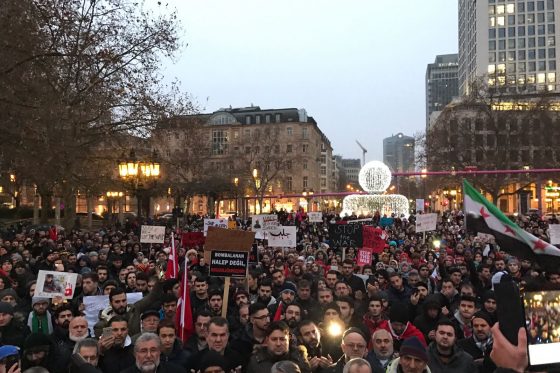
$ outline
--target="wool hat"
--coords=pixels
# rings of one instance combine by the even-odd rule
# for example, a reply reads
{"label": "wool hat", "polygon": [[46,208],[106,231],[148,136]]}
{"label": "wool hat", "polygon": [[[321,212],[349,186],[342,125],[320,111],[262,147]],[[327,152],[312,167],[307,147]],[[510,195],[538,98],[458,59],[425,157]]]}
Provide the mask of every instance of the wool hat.
{"label": "wool hat", "polygon": [[493,324],[492,320],[490,316],[487,312],[483,311],[477,311],[473,316],[471,320],[472,322],[475,318],[479,318],[485,320],[488,324],[488,325],[492,326]]}
{"label": "wool hat", "polygon": [[160,315],[159,311],[155,310],[156,309],[152,309],[146,311],[141,314],[141,319],[142,321],[146,318],[150,316],[155,316],[159,318],[160,316]]}
{"label": "wool hat", "polygon": [[10,304],[6,302],[0,302],[0,313],[4,314],[8,314],[13,315],[14,313],[14,307]]}
{"label": "wool hat", "polygon": [[282,293],[286,291],[289,291],[295,294],[296,292],[296,287],[292,282],[286,281],[282,287],[281,291],[279,292]]}
{"label": "wool hat", "polygon": [[50,301],[50,299],[48,298],[36,296],[33,296],[32,299],[32,308],[35,304],[39,303],[43,303],[45,302],[49,303]]}
{"label": "wool hat", "polygon": [[31,333],[25,340],[23,345],[23,349],[26,350],[32,349],[37,350],[44,350],[48,351],[51,345],[50,340],[48,336],[42,333]]}
{"label": "wool hat", "polygon": [[394,303],[396,304],[392,304],[390,310],[389,314],[389,318],[390,322],[400,322],[404,324],[405,324],[409,321],[408,318],[409,318],[408,313],[408,307],[404,304]]}
{"label": "wool hat", "polygon": [[15,346],[11,345],[5,345],[1,347],[0,348],[0,360],[2,360],[8,357],[9,356],[18,355],[19,353],[19,348]]}
{"label": "wool hat", "polygon": [[428,361],[428,355],[425,347],[417,337],[413,336],[404,340],[402,344],[399,352],[400,356],[412,356],[417,358],[427,363]]}

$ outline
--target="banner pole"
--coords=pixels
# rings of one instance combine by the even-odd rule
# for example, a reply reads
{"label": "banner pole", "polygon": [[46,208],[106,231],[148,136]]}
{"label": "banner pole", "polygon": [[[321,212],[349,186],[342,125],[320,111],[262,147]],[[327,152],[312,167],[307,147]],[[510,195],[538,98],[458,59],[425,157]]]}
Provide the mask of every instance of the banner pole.
{"label": "banner pole", "polygon": [[222,311],[221,316],[225,318],[227,316],[227,312],[229,300],[229,296],[230,280],[231,282],[230,277],[225,277],[224,286],[223,296]]}

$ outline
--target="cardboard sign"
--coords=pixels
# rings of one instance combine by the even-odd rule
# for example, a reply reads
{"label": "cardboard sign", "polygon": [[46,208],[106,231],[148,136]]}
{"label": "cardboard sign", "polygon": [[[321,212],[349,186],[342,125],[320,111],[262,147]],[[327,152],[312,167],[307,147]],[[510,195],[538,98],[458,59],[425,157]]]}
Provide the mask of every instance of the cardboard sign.
{"label": "cardboard sign", "polygon": [[204,219],[204,226],[203,233],[204,231],[204,236],[207,236],[208,229],[209,227],[228,228],[228,220],[227,218],[224,218],[220,219]]}
{"label": "cardboard sign", "polygon": [[322,212],[308,212],[307,215],[310,223],[321,223],[323,220]]}
{"label": "cardboard sign", "polygon": [[329,224],[329,236],[331,241],[334,248],[346,247],[362,247],[363,243],[362,224]]}
{"label": "cardboard sign", "polygon": [[359,267],[360,266],[371,265],[372,261],[372,253],[371,249],[364,248],[359,250],[358,251],[357,263]]}
{"label": "cardboard sign", "polygon": [[182,244],[184,247],[188,247],[190,248],[196,246],[200,246],[204,245],[205,241],[205,238],[203,232],[183,232],[181,236],[182,238]]}
{"label": "cardboard sign", "polygon": [[436,229],[437,219],[437,214],[433,213],[429,214],[422,214],[416,215],[416,233],[422,232],[433,231]]}
{"label": "cardboard sign", "polygon": [[372,252],[377,254],[382,252],[386,245],[386,241],[385,241],[387,237],[386,233],[383,229],[371,226],[363,226],[363,249],[371,249]]}
{"label": "cardboard sign", "polygon": [[550,243],[554,245],[559,244],[560,244],[560,224],[550,224],[549,227],[549,231]]}
{"label": "cardboard sign", "polygon": [[295,226],[279,226],[276,230],[272,230],[267,233],[268,241],[268,246],[273,247],[284,247],[295,248],[297,243],[297,235]]}
{"label": "cardboard sign", "polygon": [[424,212],[424,207],[425,207],[424,203],[424,199],[416,199],[416,212],[421,211],[419,212]]}
{"label": "cardboard sign", "polygon": [[140,243],[164,243],[165,231],[165,226],[156,226],[142,225],[141,230]]}
{"label": "cardboard sign", "polygon": [[77,278],[78,274],[74,273],[40,270],[38,274],[36,286],[34,294],[35,296],[47,298],[59,298],[70,299],[74,296]]}
{"label": "cardboard sign", "polygon": [[218,250],[212,250],[211,253],[209,265],[209,272],[210,276],[223,277],[245,278],[247,273],[249,253],[247,252],[222,251]]}
{"label": "cardboard sign", "polygon": [[231,230],[213,227],[209,227],[204,248],[204,257],[206,262],[209,263],[211,257],[210,252],[214,250],[223,251],[246,252],[250,252],[255,238],[255,232],[250,232],[239,230]]}

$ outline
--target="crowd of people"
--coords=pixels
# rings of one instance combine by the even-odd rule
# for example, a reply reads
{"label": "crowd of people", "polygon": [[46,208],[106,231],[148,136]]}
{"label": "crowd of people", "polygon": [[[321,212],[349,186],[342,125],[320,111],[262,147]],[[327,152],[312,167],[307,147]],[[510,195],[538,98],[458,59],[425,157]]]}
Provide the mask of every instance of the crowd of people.
{"label": "crowd of people", "polygon": [[[0,242],[0,373],[39,372],[104,372],[280,373],[300,372],[329,373],[401,372],[408,373],[523,371],[527,365],[526,336],[520,332],[518,347],[509,343],[499,330],[491,278],[497,271],[507,271],[522,287],[560,287],[560,272],[543,272],[536,264],[510,256],[490,239],[465,231],[462,211],[449,211],[440,214],[436,230],[425,235],[415,233],[414,217],[384,217],[386,244],[382,251],[373,255],[371,264],[357,266],[358,247],[336,247],[329,236],[329,226],[363,218],[371,219],[371,225],[379,225],[382,217],[342,217],[325,211],[322,223],[310,223],[305,212],[277,211],[280,224],[297,226],[297,246],[293,248],[268,247],[266,240],[256,240],[258,255],[251,264],[246,279],[233,279],[225,292],[223,278],[209,276],[209,266],[204,260],[203,245],[187,247],[180,242],[176,227],[168,226],[164,244],[141,244],[139,240],[141,221],[132,220],[117,228],[104,228],[97,231],[40,231],[8,230]],[[192,318],[195,332],[184,341],[179,338],[177,312],[180,295],[180,276],[165,279],[172,239],[176,240],[180,269],[187,260]],[[78,273],[78,279],[71,299],[36,296],[37,276],[40,270]],[[109,304],[93,318],[87,317],[85,297],[107,295]],[[533,217],[519,218],[520,226],[544,238],[547,229],[546,222]],[[203,216],[186,216],[179,230],[202,231]],[[250,229],[250,220],[233,217],[239,229]],[[132,293],[143,293],[133,304],[127,297]]]}

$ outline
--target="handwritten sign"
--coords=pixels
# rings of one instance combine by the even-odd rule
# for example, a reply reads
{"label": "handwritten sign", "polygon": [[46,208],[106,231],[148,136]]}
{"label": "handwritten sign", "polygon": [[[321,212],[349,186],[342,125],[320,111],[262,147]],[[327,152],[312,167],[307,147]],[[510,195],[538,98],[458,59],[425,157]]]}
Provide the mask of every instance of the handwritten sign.
{"label": "handwritten sign", "polygon": [[386,233],[383,229],[371,226],[367,226],[363,225],[363,248],[370,249],[375,253],[381,253],[386,245],[386,241],[385,241],[387,237]]}
{"label": "handwritten sign", "polygon": [[422,214],[416,215],[416,231],[417,233],[422,232],[433,231],[436,229],[437,219],[437,214],[433,213],[429,214]]}
{"label": "handwritten sign", "polygon": [[273,247],[286,247],[295,248],[297,243],[297,234],[295,226],[281,226],[274,230],[269,231],[267,235],[268,239],[268,246]]}
{"label": "handwritten sign", "polygon": [[78,275],[75,273],[39,270],[34,296],[49,298],[57,298],[61,297],[65,299],[69,299],[73,298],[75,290],[77,278]]}
{"label": "handwritten sign", "polygon": [[416,211],[424,212],[424,207],[425,207],[424,203],[424,199],[416,199]]}
{"label": "handwritten sign", "polygon": [[323,220],[322,212],[308,212],[307,215],[310,223],[321,223]]}
{"label": "handwritten sign", "polygon": [[359,267],[360,266],[371,265],[372,261],[372,253],[371,249],[364,248],[359,250],[358,251],[357,263]]}
{"label": "handwritten sign", "polygon": [[208,228],[211,227],[223,228],[227,229],[228,227],[228,220],[227,218],[223,218],[221,219],[204,219],[204,228],[203,230],[205,238],[207,236]]}
{"label": "handwritten sign", "polygon": [[329,236],[334,248],[347,247],[362,247],[363,243],[362,224],[330,224],[329,229]]}
{"label": "handwritten sign", "polygon": [[559,244],[560,244],[560,224],[550,224],[549,227],[549,231],[550,243],[554,245]]}
{"label": "handwritten sign", "polygon": [[212,250],[211,255],[209,272],[210,276],[223,277],[245,278],[247,273],[249,253],[247,252],[238,252],[228,251]]}
{"label": "handwritten sign", "polygon": [[142,225],[141,230],[140,243],[164,243],[165,231],[165,226],[156,226]]}

